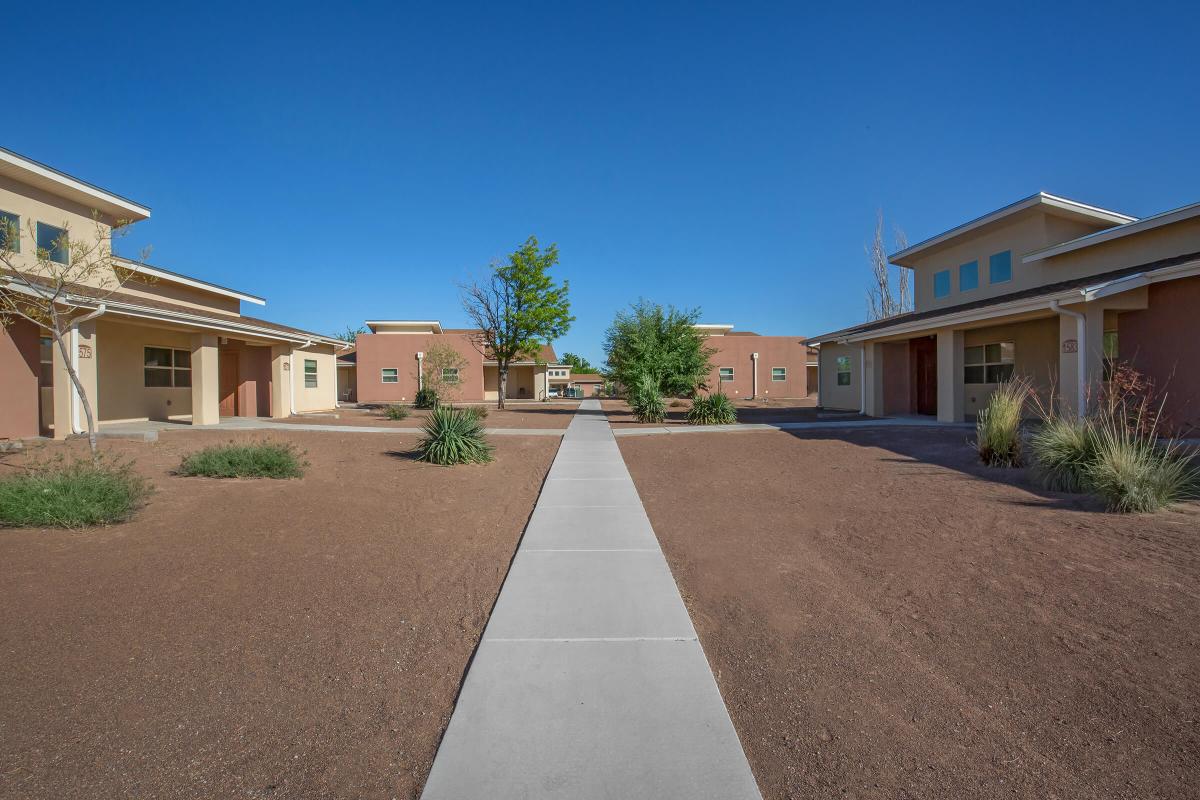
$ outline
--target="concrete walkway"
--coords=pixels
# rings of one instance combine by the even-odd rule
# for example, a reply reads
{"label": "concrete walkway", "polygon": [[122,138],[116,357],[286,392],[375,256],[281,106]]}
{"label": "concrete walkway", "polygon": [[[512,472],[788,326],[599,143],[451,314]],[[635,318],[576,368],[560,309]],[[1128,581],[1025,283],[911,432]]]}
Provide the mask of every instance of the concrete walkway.
{"label": "concrete walkway", "polygon": [[598,401],[585,400],[566,433],[475,655],[422,796],[425,800],[523,800],[535,798],[649,800],[760,799],[759,793],[689,617]]}

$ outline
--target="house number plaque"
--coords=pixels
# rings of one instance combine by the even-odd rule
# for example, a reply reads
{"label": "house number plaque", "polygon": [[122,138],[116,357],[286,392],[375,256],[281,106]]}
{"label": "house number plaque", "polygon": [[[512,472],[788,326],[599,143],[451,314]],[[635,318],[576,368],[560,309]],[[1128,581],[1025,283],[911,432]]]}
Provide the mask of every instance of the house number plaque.
{"label": "house number plaque", "polygon": [[1078,343],[1076,339],[1068,339],[1063,341],[1062,346],[1062,352],[1067,353],[1076,353],[1078,350]]}
{"label": "house number plaque", "polygon": [[89,345],[78,345],[78,358],[92,358],[92,347]]}

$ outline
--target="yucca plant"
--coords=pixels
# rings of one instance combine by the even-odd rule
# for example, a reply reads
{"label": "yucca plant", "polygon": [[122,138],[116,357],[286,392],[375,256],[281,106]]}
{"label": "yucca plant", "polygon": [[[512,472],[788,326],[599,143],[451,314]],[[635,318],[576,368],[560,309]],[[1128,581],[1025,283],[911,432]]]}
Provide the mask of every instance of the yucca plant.
{"label": "yucca plant", "polygon": [[1046,488],[1052,491],[1077,493],[1087,491],[1089,466],[1094,462],[1096,455],[1096,431],[1091,421],[1070,416],[1048,416],[1043,419],[1041,426],[1030,436],[1029,445],[1034,472]]}
{"label": "yucca plant", "polygon": [[397,404],[390,404],[385,407],[384,412],[386,418],[390,420],[395,420],[397,421],[406,419],[409,415],[409,411],[405,406]]}
{"label": "yucca plant", "polygon": [[1153,428],[1146,431],[1136,424],[1125,424],[1115,416],[1110,416],[1095,426],[1094,456],[1086,468],[1086,478],[1089,488],[1105,502],[1108,510],[1118,512],[1154,512],[1185,499],[1194,498],[1200,485],[1200,473],[1191,456],[1174,440],[1159,443]]}
{"label": "yucca plant", "polygon": [[439,406],[430,413],[423,427],[423,436],[417,447],[418,459],[440,465],[452,465],[472,463],[486,463],[492,461],[493,447],[487,442],[480,419],[476,414],[449,406]]}
{"label": "yucca plant", "polygon": [[656,381],[651,376],[643,375],[638,381],[630,399],[630,406],[637,420],[643,423],[661,423],[666,417],[666,404]]}
{"label": "yucca plant", "polygon": [[976,427],[976,447],[981,460],[989,466],[1015,467],[1021,464],[1021,438],[1020,427],[1024,407],[1032,388],[1028,378],[1019,377],[999,384],[989,399],[986,407],[978,413]]}
{"label": "yucca plant", "polygon": [[736,408],[732,400],[725,393],[718,392],[705,396],[697,395],[693,400],[692,405],[687,414],[688,423],[694,425],[716,425],[735,424],[737,420]]}
{"label": "yucca plant", "polygon": [[417,391],[414,400],[414,407],[418,409],[433,409],[439,407],[439,397],[435,389],[431,387],[423,387]]}

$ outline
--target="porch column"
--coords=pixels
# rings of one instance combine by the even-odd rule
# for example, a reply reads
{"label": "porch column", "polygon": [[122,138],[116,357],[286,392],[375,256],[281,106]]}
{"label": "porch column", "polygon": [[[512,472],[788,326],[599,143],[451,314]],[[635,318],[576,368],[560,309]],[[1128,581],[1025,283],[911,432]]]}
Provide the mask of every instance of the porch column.
{"label": "porch column", "polygon": [[291,345],[277,345],[271,347],[271,417],[276,418],[285,418],[290,416],[291,410],[292,384],[290,367]]}
{"label": "porch column", "polygon": [[964,356],[964,336],[962,330],[942,329],[936,333],[937,361],[937,417],[940,422],[962,422],[964,418],[963,410],[964,392],[963,362]]}
{"label": "porch column", "polygon": [[[73,434],[75,427],[81,432],[87,432],[87,420],[57,343],[52,347],[54,379],[53,408],[54,439],[64,439]],[[74,365],[92,410],[94,420],[98,423],[100,418],[98,362],[98,339],[95,320],[79,324],[77,338],[73,338],[69,329],[66,335],[67,350],[70,354],[74,350]]]}
{"label": "porch column", "polygon": [[540,367],[534,366],[534,378],[533,391],[534,399],[540,400],[548,398],[548,366],[542,366]]}
{"label": "porch column", "polygon": [[883,344],[872,342],[866,342],[863,348],[863,406],[862,413],[867,416],[880,417],[884,415],[883,402]]}
{"label": "porch column", "polygon": [[210,334],[192,334],[191,339],[191,375],[192,425],[205,425],[219,423],[219,392],[218,341],[217,336]]}

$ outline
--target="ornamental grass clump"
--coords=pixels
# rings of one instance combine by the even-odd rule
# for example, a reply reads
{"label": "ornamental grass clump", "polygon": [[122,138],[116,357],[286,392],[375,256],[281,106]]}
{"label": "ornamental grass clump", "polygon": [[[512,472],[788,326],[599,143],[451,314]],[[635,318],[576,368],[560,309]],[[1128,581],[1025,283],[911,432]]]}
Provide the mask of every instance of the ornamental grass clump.
{"label": "ornamental grass clump", "polygon": [[467,410],[457,409],[452,406],[439,406],[430,413],[423,428],[423,437],[417,447],[418,460],[446,466],[473,463],[486,463],[492,461],[493,448],[486,440],[483,427],[478,415]]}
{"label": "ornamental grass clump", "polygon": [[190,454],[183,459],[177,474],[184,476],[198,476],[218,478],[255,478],[288,479],[302,477],[307,463],[293,444],[262,441],[243,444],[232,443],[205,448]]}
{"label": "ornamental grass clump", "polygon": [[990,397],[986,407],[978,413],[976,427],[976,447],[981,461],[989,466],[1004,467],[1015,467],[1021,465],[1021,421],[1024,408],[1031,391],[1031,385],[1028,379],[1018,377],[1000,384]]}
{"label": "ornamental grass clump", "polygon": [[0,479],[0,527],[58,527],[71,529],[118,523],[128,520],[144,503],[151,490],[149,484],[134,472],[131,464],[89,459],[68,461],[60,457],[48,463],[36,465],[21,473]]}
{"label": "ornamental grass clump", "polygon": [[692,425],[720,425],[735,424],[737,420],[736,408],[732,400],[725,393],[718,392],[705,396],[696,396],[693,400],[692,405],[687,414],[687,422]]}
{"label": "ornamental grass clump", "polygon": [[406,419],[409,415],[409,411],[405,406],[398,404],[389,404],[384,409],[384,415],[389,420],[398,421]]}
{"label": "ornamental grass clump", "polygon": [[1180,501],[1197,497],[1200,486],[1200,474],[1193,457],[1174,440],[1159,441],[1151,429],[1150,434],[1111,418],[1096,426],[1094,456],[1086,470],[1086,482],[1091,491],[1104,501],[1109,511],[1127,513],[1154,512],[1168,507]]}
{"label": "ornamental grass clump", "polygon": [[642,423],[661,423],[666,418],[666,403],[659,389],[658,382],[648,375],[643,375],[638,379],[630,400],[630,405],[636,419]]}
{"label": "ornamental grass clump", "polygon": [[1044,487],[1052,491],[1078,493],[1087,491],[1089,467],[1095,461],[1097,442],[1096,430],[1090,420],[1067,416],[1050,416],[1043,419],[1041,426],[1030,436],[1029,445],[1034,472]]}
{"label": "ornamental grass clump", "polygon": [[486,406],[478,405],[476,406],[469,406],[464,409],[465,412],[474,415],[477,419],[482,420],[486,419],[489,415],[489,411]]}

